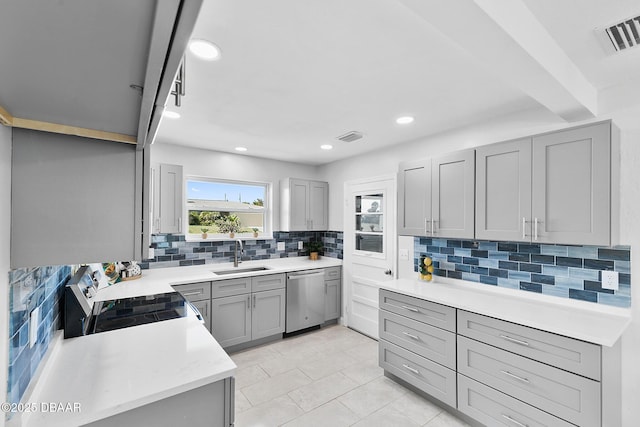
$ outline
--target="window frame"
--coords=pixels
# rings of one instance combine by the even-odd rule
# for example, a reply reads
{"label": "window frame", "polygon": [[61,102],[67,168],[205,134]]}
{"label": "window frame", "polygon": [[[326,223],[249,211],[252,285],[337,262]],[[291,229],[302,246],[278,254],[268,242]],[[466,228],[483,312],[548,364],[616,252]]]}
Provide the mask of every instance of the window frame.
{"label": "window frame", "polygon": [[[210,241],[233,240],[240,238],[244,240],[248,239],[273,239],[273,229],[272,190],[273,186],[271,182],[263,181],[257,181],[235,180],[205,176],[189,175],[184,177],[183,206],[183,213],[185,220],[185,241]],[[261,186],[265,188],[265,193],[263,201],[264,212],[263,215],[263,230],[257,238],[253,236],[253,231],[235,233],[235,237],[232,240],[227,233],[208,233],[207,239],[202,239],[201,233],[189,233],[189,226],[188,185],[189,181],[211,182],[216,183],[243,185]]]}

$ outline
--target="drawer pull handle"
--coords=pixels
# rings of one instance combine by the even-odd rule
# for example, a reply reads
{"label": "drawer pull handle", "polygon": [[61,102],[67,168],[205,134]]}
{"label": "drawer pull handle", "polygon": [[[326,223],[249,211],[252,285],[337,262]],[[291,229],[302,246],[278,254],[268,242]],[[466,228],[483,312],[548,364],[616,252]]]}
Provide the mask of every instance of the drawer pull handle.
{"label": "drawer pull handle", "polygon": [[502,413],[502,417],[514,424],[520,427],[530,427],[526,424],[524,424],[518,421],[507,415],[503,414]]}
{"label": "drawer pull handle", "polygon": [[412,367],[405,364],[402,365],[402,366],[409,371],[417,375],[420,375],[420,372],[416,369]]}
{"label": "drawer pull handle", "polygon": [[406,306],[402,305],[404,306],[401,306],[401,308],[408,310],[412,312],[419,313],[419,310],[413,307]]}
{"label": "drawer pull handle", "polygon": [[411,334],[407,332],[403,332],[403,334],[414,340],[418,341],[421,339],[418,336]]}
{"label": "drawer pull handle", "polygon": [[182,295],[184,296],[188,296],[199,295],[203,293],[202,291],[195,291],[191,292],[183,292]]}
{"label": "drawer pull handle", "polygon": [[515,379],[528,384],[531,382],[527,379],[514,374],[507,371],[502,370],[501,373]]}
{"label": "drawer pull handle", "polygon": [[525,346],[529,346],[529,343],[525,341],[516,339],[506,335],[500,335],[500,339],[501,338],[510,342],[511,342]]}

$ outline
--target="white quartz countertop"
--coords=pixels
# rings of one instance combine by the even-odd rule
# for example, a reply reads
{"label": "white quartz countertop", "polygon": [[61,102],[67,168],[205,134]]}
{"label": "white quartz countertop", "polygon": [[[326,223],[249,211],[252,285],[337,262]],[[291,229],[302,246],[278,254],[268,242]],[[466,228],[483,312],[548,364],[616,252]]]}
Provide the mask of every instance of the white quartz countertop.
{"label": "white quartz countertop", "polygon": [[[124,412],[235,375],[236,365],[195,316],[169,320],[69,339],[61,339],[61,333],[53,341],[48,358],[44,361],[36,381],[23,399],[23,403],[35,403],[38,410],[30,413],[15,414],[7,426],[78,426]],[[121,282],[99,290],[95,298],[98,301],[168,292],[173,291],[170,285],[295,271],[338,266],[342,264],[341,260],[324,257],[317,261],[300,258],[244,262],[240,264],[239,269],[265,265],[269,270],[247,273],[218,276],[211,271],[233,268],[232,264],[210,264],[199,266],[164,268],[144,270],[142,279]],[[43,412],[40,406],[43,402],[79,404],[80,411],[58,412]]]}
{"label": "white quartz countertop", "polygon": [[385,282],[381,288],[457,308],[543,330],[589,342],[610,347],[615,344],[631,321],[630,309],[607,306],[583,301],[562,298],[452,279],[438,277],[432,282],[409,279],[402,279]]}

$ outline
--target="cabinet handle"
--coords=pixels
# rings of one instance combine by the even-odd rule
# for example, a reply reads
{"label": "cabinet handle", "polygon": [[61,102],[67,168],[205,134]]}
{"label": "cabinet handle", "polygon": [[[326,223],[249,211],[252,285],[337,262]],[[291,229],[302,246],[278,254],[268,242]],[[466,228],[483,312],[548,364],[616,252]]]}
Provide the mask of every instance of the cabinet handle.
{"label": "cabinet handle", "polygon": [[510,377],[525,383],[529,384],[531,382],[526,378],[524,378],[509,372],[510,371],[506,371],[502,370],[500,372]]}
{"label": "cabinet handle", "polygon": [[160,231],[160,218],[158,218],[160,217],[156,218],[156,232],[159,233]]}
{"label": "cabinet handle", "polygon": [[435,227],[435,223],[436,221],[432,219],[431,222],[431,233],[432,235],[436,234]]}
{"label": "cabinet handle", "polygon": [[247,298],[247,309],[250,309],[251,307],[251,298],[250,294]]}
{"label": "cabinet handle", "polygon": [[526,239],[526,234],[525,230],[526,224],[526,218],[524,217],[522,217],[522,238],[523,240]]}
{"label": "cabinet handle", "polygon": [[520,427],[529,427],[528,424],[524,424],[520,422],[505,414],[502,414],[502,417],[514,424]]}
{"label": "cabinet handle", "polygon": [[327,284],[326,282],[324,287],[325,293],[326,296],[328,289],[327,288]]}
{"label": "cabinet handle", "polygon": [[182,217],[179,217],[178,220],[178,232],[181,232],[182,230]]}
{"label": "cabinet handle", "polygon": [[408,310],[412,312],[419,313],[419,310],[413,307],[406,306],[402,305],[404,306],[401,306],[401,308]]}
{"label": "cabinet handle", "polygon": [[313,230],[313,220],[310,220],[310,229]]}
{"label": "cabinet handle", "polygon": [[424,233],[425,235],[429,233],[428,229],[427,231],[428,226],[428,224],[427,226],[429,220],[425,217],[424,220]]}
{"label": "cabinet handle", "polygon": [[537,241],[538,239],[538,217],[534,218],[534,241]]}
{"label": "cabinet handle", "polygon": [[256,296],[254,293],[253,298],[253,308],[257,307],[256,306]]}
{"label": "cabinet handle", "polygon": [[409,337],[414,340],[418,341],[421,339],[418,336],[411,334],[407,332],[403,332],[404,335]]}
{"label": "cabinet handle", "polygon": [[199,295],[203,293],[202,291],[195,291],[191,292],[183,292],[182,295],[184,296],[188,296]]}
{"label": "cabinet handle", "polygon": [[500,335],[500,338],[517,344],[525,346],[529,346],[530,345],[528,342],[521,340],[516,339],[506,335]]}
{"label": "cabinet handle", "polygon": [[420,372],[416,369],[405,364],[402,365],[402,366],[409,371],[417,375],[420,375]]}

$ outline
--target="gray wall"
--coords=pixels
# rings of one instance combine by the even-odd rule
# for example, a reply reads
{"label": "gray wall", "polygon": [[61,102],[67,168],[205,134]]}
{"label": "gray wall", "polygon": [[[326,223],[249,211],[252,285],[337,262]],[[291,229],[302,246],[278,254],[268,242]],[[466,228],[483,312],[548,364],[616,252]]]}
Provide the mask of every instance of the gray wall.
{"label": "gray wall", "polygon": [[[11,216],[11,138],[12,130],[11,128],[0,125],[0,316],[6,320],[8,317],[8,299],[9,291],[8,289],[10,261],[10,238]],[[8,327],[4,326],[0,328],[0,402],[7,402],[6,395],[7,389],[8,347]],[[4,416],[0,416],[0,427],[5,426],[5,421]],[[5,321],[0,323],[6,325]]]}
{"label": "gray wall", "polygon": [[13,129],[12,186],[11,268],[47,265],[71,264],[134,259],[135,146],[120,143],[20,129]]}

